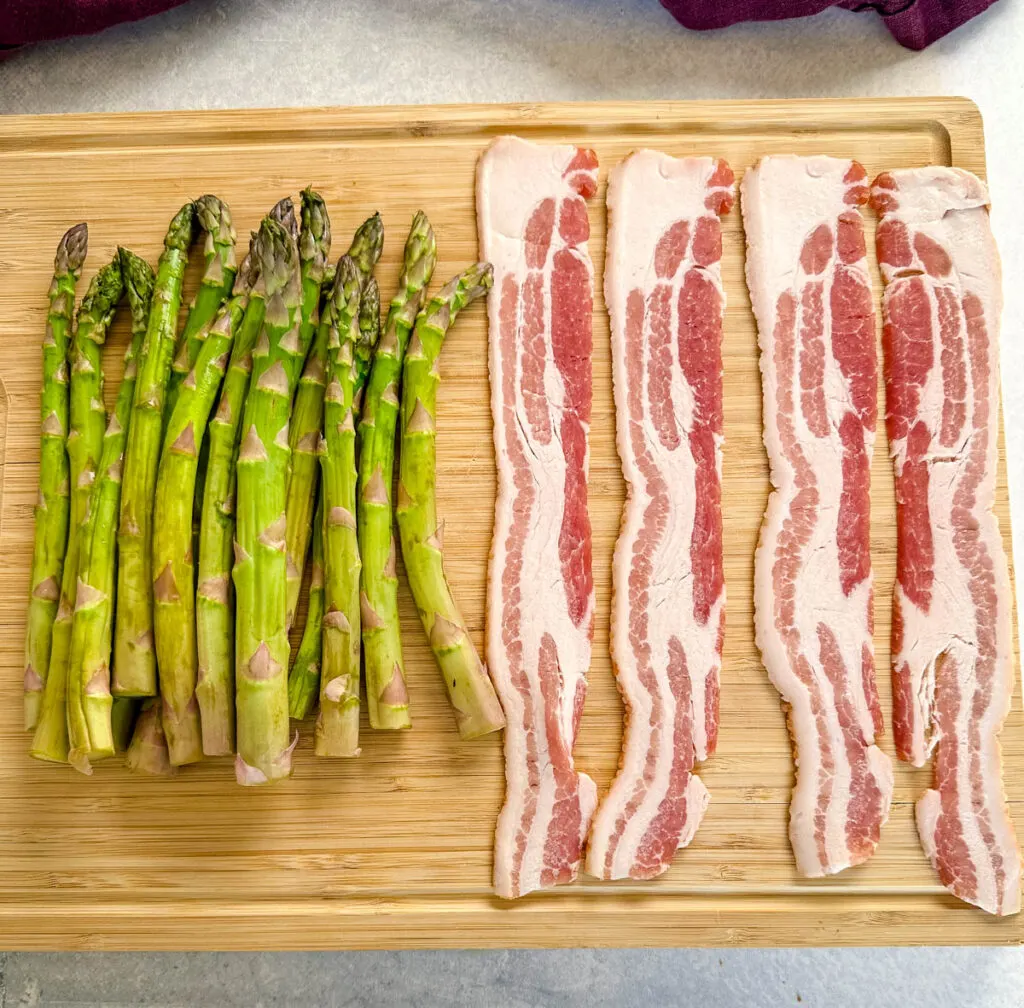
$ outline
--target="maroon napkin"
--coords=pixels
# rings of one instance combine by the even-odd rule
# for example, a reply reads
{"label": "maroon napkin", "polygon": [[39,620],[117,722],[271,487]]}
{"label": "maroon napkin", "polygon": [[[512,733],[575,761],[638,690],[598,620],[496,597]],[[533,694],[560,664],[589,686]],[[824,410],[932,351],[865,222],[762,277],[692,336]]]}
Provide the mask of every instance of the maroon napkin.
{"label": "maroon napkin", "polygon": [[186,0],[0,0],[0,48],[11,48],[29,43],[97,32],[121,22],[138,20],[177,6]]}
{"label": "maroon napkin", "polygon": [[816,14],[831,6],[837,6],[854,11],[873,11],[881,15],[887,27],[901,45],[917,51],[924,48],[984,11],[997,0],[881,0],[877,2],[862,2],[858,0],[661,0],[662,4],[687,28],[698,30],[721,28],[744,21],[782,20]]}
{"label": "maroon napkin", "polygon": [[[661,0],[664,6],[687,28],[702,30],[725,27],[742,21],[779,20],[811,15],[835,5],[854,11],[874,11],[882,16],[888,28],[901,44],[912,49],[922,49],[987,9],[996,0],[881,0],[875,3],[856,0]],[[120,22],[141,19],[181,4],[186,0],[0,0],[0,50],[38,41],[96,32]]]}

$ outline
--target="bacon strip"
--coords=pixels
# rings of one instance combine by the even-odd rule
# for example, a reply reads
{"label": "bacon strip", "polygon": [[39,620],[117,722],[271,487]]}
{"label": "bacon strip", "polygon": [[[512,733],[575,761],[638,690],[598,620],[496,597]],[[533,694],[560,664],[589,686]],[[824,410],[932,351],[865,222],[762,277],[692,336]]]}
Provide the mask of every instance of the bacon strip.
{"label": "bacon strip", "polygon": [[613,566],[612,649],[618,683],[626,708],[626,727],[620,771],[594,819],[587,857],[587,873],[606,879],[651,879],[668,869],[676,850],[692,839],[708,803],[708,792],[692,768],[715,750],[718,721],[718,685],[724,625],[724,600],[720,478],[723,429],[721,336],[725,300],[720,271],[721,231],[718,215],[729,211],[734,198],[733,174],[726,163],[708,158],[676,159],[652,150],[636,151],[610,174],[608,195],[610,222],[604,288],[610,316],[619,452],[629,490]]}
{"label": "bacon strip", "polygon": [[888,814],[893,786],[891,761],[874,743],[882,725],[874,679],[869,524],[870,459],[876,422],[876,375],[874,321],[862,223],[857,207],[867,199],[864,169],[855,162],[824,157],[768,156],[746,174],[740,191],[748,246],[747,281],[758,325],[763,383],[764,436],[773,484],[755,558],[755,633],[768,674],[788,706],[790,731],[796,747],[797,778],[791,804],[790,835],[798,870],[809,878],[835,873],[871,857]]}
{"label": "bacon strip", "polygon": [[998,736],[1010,706],[1014,679],[1011,619],[1012,595],[1003,543],[993,511],[999,417],[998,327],[1002,301],[998,257],[988,220],[986,188],[976,177],[959,169],[933,167],[882,174],[874,183],[871,201],[881,216],[876,245],[885,282],[884,337],[889,438],[896,473],[898,547],[893,622],[894,730],[899,757],[920,767],[934,754],[935,784],[917,803],[917,823],[923,846],[945,886],[958,897],[994,914],[1015,914],[1020,908],[1021,859],[1003,793]]}
{"label": "bacon strip", "polygon": [[509,898],[576,879],[597,796],[593,780],[573,769],[572,752],[584,702],[593,628],[594,591],[591,567],[591,532],[587,508],[588,435],[591,406],[591,323],[593,272],[587,249],[589,223],[585,200],[597,191],[597,160],[593,152],[568,146],[535,145],[514,137],[501,137],[483,155],[478,166],[477,203],[481,256],[495,265],[495,294],[489,299],[490,365],[498,489],[488,593],[487,653],[490,670],[505,711],[506,798],[496,829],[494,881],[497,894]]}

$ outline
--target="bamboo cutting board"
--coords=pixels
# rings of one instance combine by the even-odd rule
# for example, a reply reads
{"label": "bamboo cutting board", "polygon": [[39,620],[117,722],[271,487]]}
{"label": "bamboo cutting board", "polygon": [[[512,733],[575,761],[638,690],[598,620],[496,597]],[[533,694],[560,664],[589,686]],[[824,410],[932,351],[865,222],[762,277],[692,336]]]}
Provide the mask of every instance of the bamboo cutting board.
{"label": "bamboo cutting board", "polygon": [[[580,883],[509,904],[490,895],[491,843],[503,791],[500,736],[466,744],[457,740],[442,686],[403,584],[402,614],[415,729],[404,734],[365,733],[359,760],[326,762],[312,758],[310,725],[303,725],[293,778],[272,789],[239,789],[227,760],[208,761],[166,781],[134,777],[112,761],[89,778],[29,759],[21,721],[22,646],[37,471],[40,350],[53,250],[64,229],[82,219],[90,224],[90,253],[80,289],[121,242],[155,262],[167,221],[184,200],[210,191],[229,201],[241,242],[278,197],[311,183],[326,195],[338,253],[359,221],[379,207],[389,235],[379,274],[385,298],[391,295],[406,229],[415,209],[427,211],[438,234],[438,282],[476,258],[473,174],[479,152],[499,133],[593,146],[601,159],[602,190],[589,206],[597,280],[590,496],[598,606],[590,685],[576,759],[605,791],[616,768],[623,719],[608,656],[610,566],[624,490],[615,450],[607,320],[600,292],[605,230],[603,186],[609,168],[636,147],[726,157],[738,175],[764,153],[821,153],[858,158],[871,175],[888,168],[950,163],[984,175],[983,129],[976,107],[961,98],[915,100],[479,106],[7,118],[0,120],[0,440],[3,450],[0,562],[0,948],[270,949],[610,945],[752,945],[1020,943],[1024,919],[995,920],[946,896],[921,851],[913,823],[913,804],[931,777],[897,762],[894,806],[877,853],[868,864],[829,880],[803,881],[794,872],[786,831],[793,760],[778,697],[763,671],[752,633],[752,556],[768,490],[754,324],[742,278],[742,234],[738,209],[725,219],[723,272],[726,285],[724,515],[728,605],[718,754],[700,770],[713,800],[695,840],[660,880],[641,884]],[[447,523],[448,571],[477,641],[482,642],[485,582],[495,486],[482,305],[461,318],[444,351],[439,417],[439,506]],[[893,483],[880,424],[872,484],[878,682],[888,723],[890,602],[895,560]],[[1019,831],[1024,830],[1024,719],[1019,691],[1003,734],[1006,786]],[[112,394],[128,329],[120,318],[111,341],[108,395]],[[1000,466],[998,513],[1010,548],[1005,466]],[[881,745],[893,753],[888,725]]]}

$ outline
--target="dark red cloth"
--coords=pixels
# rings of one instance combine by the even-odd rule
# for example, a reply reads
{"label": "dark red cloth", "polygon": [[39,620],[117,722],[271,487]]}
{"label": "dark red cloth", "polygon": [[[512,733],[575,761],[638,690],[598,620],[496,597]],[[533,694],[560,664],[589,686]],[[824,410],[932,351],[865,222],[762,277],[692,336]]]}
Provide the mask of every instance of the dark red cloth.
{"label": "dark red cloth", "polygon": [[881,15],[887,27],[901,45],[919,51],[992,6],[997,0],[882,0],[873,3],[860,0],[661,0],[662,4],[687,28],[701,30],[721,28],[745,21],[781,20],[816,14],[832,6],[839,6],[851,11],[874,11]]}
{"label": "dark red cloth", "polygon": [[0,0],[0,46],[11,47],[69,36],[94,33],[121,22],[138,20],[182,4],[187,0]]}
{"label": "dark red cloth", "polygon": [[[872,3],[861,0],[661,0],[664,6],[687,28],[703,30],[725,27],[743,21],[778,20],[814,15],[833,5],[857,11],[876,11],[897,40],[909,49],[922,49],[984,11],[997,0],[880,0]],[[0,47],[10,47],[68,36],[94,33],[121,22],[141,19],[179,5],[187,0],[0,0]]]}

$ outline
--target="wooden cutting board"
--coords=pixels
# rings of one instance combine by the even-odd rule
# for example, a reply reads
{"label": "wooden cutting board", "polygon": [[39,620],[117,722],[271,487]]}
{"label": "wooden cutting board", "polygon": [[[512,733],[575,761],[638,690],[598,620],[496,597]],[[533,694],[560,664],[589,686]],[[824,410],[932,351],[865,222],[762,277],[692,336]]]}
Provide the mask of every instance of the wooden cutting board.
{"label": "wooden cutting board", "polygon": [[[90,223],[90,253],[81,288],[121,242],[155,262],[167,221],[184,200],[210,191],[229,201],[242,242],[277,198],[311,183],[327,196],[338,252],[360,220],[379,207],[389,235],[379,274],[386,298],[392,293],[406,229],[415,209],[427,211],[438,235],[440,281],[476,258],[473,186],[476,157],[497,133],[593,146],[600,156],[602,191],[589,207],[596,274],[590,493],[598,606],[589,693],[576,758],[604,792],[616,770],[623,716],[608,657],[609,569],[625,489],[615,453],[607,320],[600,292],[605,231],[603,184],[609,168],[636,147],[725,157],[739,175],[764,153],[821,153],[858,158],[870,173],[939,162],[985,174],[979,111],[963,98],[929,99],[424,107],[1,118],[0,130],[0,445],[4,446],[0,533],[0,948],[274,949],[608,945],[757,945],[1018,943],[1024,938],[1024,917],[997,921],[946,896],[922,853],[913,823],[913,804],[931,778],[896,761],[895,801],[876,856],[866,865],[821,882],[796,877],[786,834],[793,762],[780,703],[763,670],[752,634],[752,556],[768,490],[754,324],[742,277],[743,239],[738,208],[725,221],[723,272],[726,286],[724,512],[728,603],[719,752],[701,771],[713,800],[695,840],[661,879],[643,884],[580,883],[509,904],[490,895],[492,834],[503,791],[500,736],[463,744],[454,732],[445,694],[403,583],[402,612],[415,729],[398,735],[365,731],[359,760],[327,762],[312,757],[310,724],[302,725],[293,778],[271,789],[240,789],[227,760],[211,760],[164,781],[132,776],[111,760],[89,778],[29,759],[21,721],[22,648],[37,471],[40,349],[53,251],[63,230],[82,219]],[[495,489],[483,306],[462,317],[444,349],[439,421],[439,505],[447,523],[448,571],[478,643],[483,639],[485,578]],[[890,600],[895,558],[893,482],[880,424],[872,484],[878,682],[888,723]],[[1024,830],[1024,722],[1019,693],[1003,734],[1005,781],[1019,830]],[[107,395],[112,395],[127,331],[121,318],[113,333]],[[998,511],[1008,551],[1010,546],[1005,467],[1000,463]],[[893,753],[888,725],[881,745]]]}

